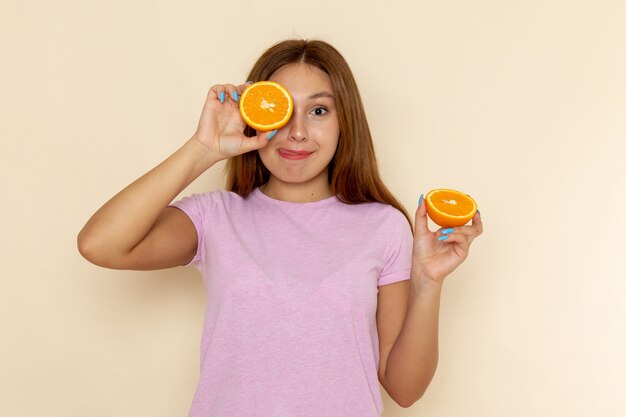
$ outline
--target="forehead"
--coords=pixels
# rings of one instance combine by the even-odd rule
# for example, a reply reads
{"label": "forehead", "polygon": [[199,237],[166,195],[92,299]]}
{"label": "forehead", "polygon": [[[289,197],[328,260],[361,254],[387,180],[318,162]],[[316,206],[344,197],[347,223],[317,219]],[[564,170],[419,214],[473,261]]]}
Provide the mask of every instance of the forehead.
{"label": "forehead", "polygon": [[294,63],[282,67],[275,72],[270,78],[271,81],[277,82],[286,88],[294,98],[299,97],[303,99],[307,96],[323,91],[333,94],[332,85],[328,74],[316,67],[301,63]]}

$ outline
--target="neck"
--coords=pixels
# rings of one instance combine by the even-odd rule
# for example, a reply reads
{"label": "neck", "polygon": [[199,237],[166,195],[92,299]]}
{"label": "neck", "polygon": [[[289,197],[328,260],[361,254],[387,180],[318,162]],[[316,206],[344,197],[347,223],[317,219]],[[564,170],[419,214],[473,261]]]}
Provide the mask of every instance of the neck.
{"label": "neck", "polygon": [[267,183],[259,187],[260,191],[272,198],[283,201],[297,203],[305,203],[319,201],[331,197],[333,194],[327,181],[322,182],[318,181],[311,183],[304,184],[298,183],[286,183],[276,179],[272,176]]}

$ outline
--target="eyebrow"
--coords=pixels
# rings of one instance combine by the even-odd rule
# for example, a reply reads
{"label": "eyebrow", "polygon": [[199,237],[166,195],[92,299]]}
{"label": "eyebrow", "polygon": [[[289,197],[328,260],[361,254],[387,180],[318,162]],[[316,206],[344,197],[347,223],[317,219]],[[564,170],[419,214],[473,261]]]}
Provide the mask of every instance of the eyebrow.
{"label": "eyebrow", "polygon": [[334,101],[334,97],[331,93],[324,91],[320,92],[319,92],[310,96],[309,95],[309,99],[314,99],[323,97],[327,97],[333,99]]}

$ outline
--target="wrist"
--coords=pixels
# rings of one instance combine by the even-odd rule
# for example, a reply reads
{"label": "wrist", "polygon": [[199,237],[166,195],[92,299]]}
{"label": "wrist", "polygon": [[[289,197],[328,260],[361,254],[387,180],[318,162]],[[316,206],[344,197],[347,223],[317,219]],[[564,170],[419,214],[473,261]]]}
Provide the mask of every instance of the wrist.
{"label": "wrist", "polygon": [[195,171],[199,171],[198,175],[205,171],[223,159],[218,156],[212,150],[208,148],[193,135],[183,146],[193,161]]}
{"label": "wrist", "polygon": [[427,292],[439,293],[441,290],[444,282],[432,279],[427,276],[420,271],[412,271],[411,275],[411,279],[412,285],[415,291],[420,293]]}

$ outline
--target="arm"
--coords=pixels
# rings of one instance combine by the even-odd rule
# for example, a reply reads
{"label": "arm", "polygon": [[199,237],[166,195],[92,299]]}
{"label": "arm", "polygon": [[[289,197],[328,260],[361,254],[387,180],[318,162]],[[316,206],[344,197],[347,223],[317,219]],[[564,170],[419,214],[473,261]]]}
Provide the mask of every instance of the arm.
{"label": "arm", "polygon": [[171,267],[183,264],[191,259],[195,253],[197,242],[196,230],[190,220],[181,210],[166,207],[178,194],[202,173],[218,161],[194,136],[166,160],[122,190],[102,206],[88,221],[78,235],[78,247],[81,254],[89,261],[98,265],[116,269],[154,269]]}
{"label": "arm", "polygon": [[439,240],[444,234],[443,228],[431,233],[428,228],[426,204],[418,204],[415,226],[410,288],[406,315],[403,320],[396,321],[403,324],[397,338],[390,348],[383,376],[385,387],[398,403],[404,407],[409,407],[423,395],[434,375],[438,361],[438,337],[439,315],[441,292],[444,279],[467,258],[471,242],[483,232],[483,225],[479,212],[473,217],[471,226],[461,226],[446,230],[446,240]]}
{"label": "arm", "polygon": [[[406,408],[421,398],[433,378],[438,362],[438,327],[441,285],[432,285],[425,280],[412,277],[406,314],[401,330],[387,357],[386,366],[381,382],[387,391],[398,404]],[[418,286],[412,284],[418,282],[423,284]]]}
{"label": "arm", "polygon": [[266,132],[253,137],[247,137],[242,133],[245,126],[236,103],[236,90],[240,95],[246,86],[228,84],[211,87],[204,105],[197,131],[182,147],[156,167],[125,188],[103,205],[89,220],[80,232],[77,239],[80,253],[93,264],[115,269],[158,269],[182,265],[191,261],[197,249],[197,235],[193,223],[181,210],[166,207],[178,194],[202,173],[219,161],[263,147],[267,144],[267,138],[271,132]]}

